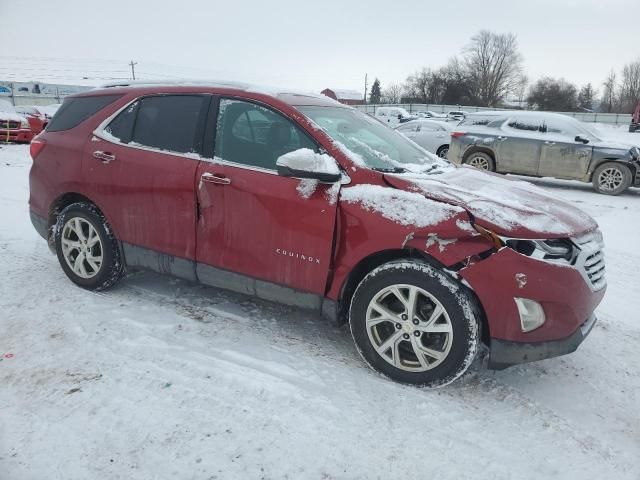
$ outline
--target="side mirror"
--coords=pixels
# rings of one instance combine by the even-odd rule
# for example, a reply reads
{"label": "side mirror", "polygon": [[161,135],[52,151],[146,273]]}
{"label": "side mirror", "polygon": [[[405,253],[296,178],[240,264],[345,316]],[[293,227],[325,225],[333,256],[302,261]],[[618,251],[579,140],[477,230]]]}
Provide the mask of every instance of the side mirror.
{"label": "side mirror", "polygon": [[580,142],[584,144],[588,144],[590,140],[586,138],[582,137],[579,135],[574,138],[574,139],[576,142]]}
{"label": "side mirror", "polygon": [[398,120],[401,120],[402,118],[402,114],[398,114]]}
{"label": "side mirror", "polygon": [[281,156],[277,159],[276,164],[277,171],[280,176],[300,178],[303,179],[315,179],[327,183],[334,183],[341,180],[342,176],[339,168],[336,162],[332,157],[325,153],[321,154],[307,148],[303,148],[288,153]]}

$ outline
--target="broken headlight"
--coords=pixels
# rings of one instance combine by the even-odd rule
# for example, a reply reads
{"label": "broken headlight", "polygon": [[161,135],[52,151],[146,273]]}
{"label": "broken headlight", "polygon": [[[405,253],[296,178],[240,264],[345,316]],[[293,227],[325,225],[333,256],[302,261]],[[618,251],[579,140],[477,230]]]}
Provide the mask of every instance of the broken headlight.
{"label": "broken headlight", "polygon": [[506,246],[525,256],[548,261],[572,264],[577,254],[577,250],[571,240],[562,238],[558,239],[541,240],[523,239],[517,239],[500,236],[493,232],[478,225],[473,225],[478,232],[493,242],[496,250]]}
{"label": "broken headlight", "polygon": [[572,242],[568,239],[533,240],[521,239],[514,239],[502,238],[505,245],[522,254],[531,257],[543,260],[571,263],[575,255],[575,248]]}

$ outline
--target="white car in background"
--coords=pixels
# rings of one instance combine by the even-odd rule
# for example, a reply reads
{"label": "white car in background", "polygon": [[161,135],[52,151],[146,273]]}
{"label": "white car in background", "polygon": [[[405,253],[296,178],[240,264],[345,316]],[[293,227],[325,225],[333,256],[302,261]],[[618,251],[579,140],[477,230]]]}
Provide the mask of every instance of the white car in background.
{"label": "white car in background", "polygon": [[397,126],[396,130],[428,151],[433,153],[442,158],[447,158],[451,133],[453,127],[449,124],[438,121],[422,119],[418,119]]}
{"label": "white car in background", "polygon": [[375,110],[375,118],[381,121],[386,124],[391,126],[407,122],[419,118],[415,115],[411,114],[405,109],[401,107],[380,107]]}
{"label": "white car in background", "polygon": [[425,111],[415,112],[418,117],[436,120],[440,120],[445,121],[447,120],[447,115],[442,113],[438,113],[433,111],[428,110],[430,111]]}
{"label": "white car in background", "polygon": [[468,112],[464,111],[449,111],[447,115],[447,116],[450,121],[460,121],[464,119],[468,114]]}

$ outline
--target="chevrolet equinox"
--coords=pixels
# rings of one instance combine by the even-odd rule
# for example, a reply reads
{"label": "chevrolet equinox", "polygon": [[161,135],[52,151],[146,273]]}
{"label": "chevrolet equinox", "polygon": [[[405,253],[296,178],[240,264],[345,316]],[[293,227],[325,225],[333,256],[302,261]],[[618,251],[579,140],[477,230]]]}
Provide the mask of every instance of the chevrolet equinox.
{"label": "chevrolet equinox", "polygon": [[72,282],[86,289],[103,290],[115,284],[131,268],[142,268],[317,311],[338,323],[348,323],[359,353],[371,367],[396,381],[437,387],[454,381],[467,370],[483,343],[489,348],[488,366],[494,369],[574,352],[596,322],[594,311],[606,291],[602,237],[593,219],[569,204],[558,201],[531,184],[441,160],[366,114],[319,95],[271,91],[240,84],[147,84],[114,85],[68,97],[44,131],[31,143],[30,208],[32,224],[56,253],[61,267]]}

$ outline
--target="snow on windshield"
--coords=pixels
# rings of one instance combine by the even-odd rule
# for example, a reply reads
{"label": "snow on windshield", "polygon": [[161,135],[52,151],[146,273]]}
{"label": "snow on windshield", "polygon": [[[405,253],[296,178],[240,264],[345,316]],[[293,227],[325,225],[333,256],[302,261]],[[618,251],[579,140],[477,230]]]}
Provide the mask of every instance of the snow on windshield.
{"label": "snow on windshield", "polygon": [[300,110],[331,137],[336,144],[340,146],[342,151],[358,165],[364,165],[370,168],[391,171],[404,170],[418,172],[427,170],[436,165],[444,168],[448,163],[425,150],[399,133],[389,128],[375,119],[355,109],[343,108],[308,106],[299,106]]}
{"label": "snow on windshield", "polygon": [[462,208],[427,199],[421,194],[375,185],[364,184],[341,189],[341,200],[348,203],[360,203],[366,210],[379,212],[383,217],[405,226],[425,227],[435,225],[465,211]]}

